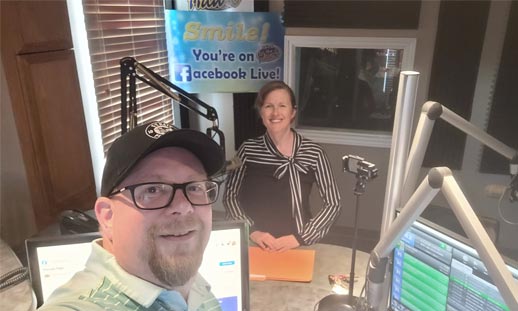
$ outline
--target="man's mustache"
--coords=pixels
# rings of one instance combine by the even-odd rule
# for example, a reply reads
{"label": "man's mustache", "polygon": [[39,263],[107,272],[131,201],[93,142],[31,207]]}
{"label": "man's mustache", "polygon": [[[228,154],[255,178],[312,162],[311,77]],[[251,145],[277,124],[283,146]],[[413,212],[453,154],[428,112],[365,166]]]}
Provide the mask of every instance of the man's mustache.
{"label": "man's mustache", "polygon": [[155,225],[149,229],[153,236],[162,235],[176,235],[185,234],[191,231],[197,231],[201,230],[204,226],[203,222],[198,218],[193,215],[187,215],[187,216],[169,221],[165,223]]}

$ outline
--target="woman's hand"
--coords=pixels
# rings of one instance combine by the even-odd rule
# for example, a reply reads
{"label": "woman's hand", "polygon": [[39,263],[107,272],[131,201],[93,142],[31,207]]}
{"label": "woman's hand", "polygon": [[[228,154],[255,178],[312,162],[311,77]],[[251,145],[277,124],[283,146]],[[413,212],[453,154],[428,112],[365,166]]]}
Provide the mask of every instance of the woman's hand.
{"label": "woman's hand", "polygon": [[277,247],[276,244],[276,238],[269,233],[267,232],[257,231],[253,231],[250,235],[251,240],[264,250],[271,251],[275,251]]}
{"label": "woman's hand", "polygon": [[264,250],[272,252],[282,252],[301,246],[297,240],[294,235],[288,235],[276,238],[267,232],[255,231],[250,234],[250,238],[261,248]]}
{"label": "woman's hand", "polygon": [[277,238],[276,241],[275,245],[276,247],[275,251],[278,252],[282,252],[286,251],[290,249],[296,248],[300,245],[294,235],[288,235]]}

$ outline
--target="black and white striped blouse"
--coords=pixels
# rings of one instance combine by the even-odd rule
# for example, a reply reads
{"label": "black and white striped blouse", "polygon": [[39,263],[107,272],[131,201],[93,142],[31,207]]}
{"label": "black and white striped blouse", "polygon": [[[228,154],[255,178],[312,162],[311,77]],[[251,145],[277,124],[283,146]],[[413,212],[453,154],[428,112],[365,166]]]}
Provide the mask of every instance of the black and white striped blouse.
{"label": "black and white striped blouse", "polygon": [[[277,237],[292,234],[296,237],[301,245],[308,245],[316,243],[325,236],[340,212],[340,194],[334,178],[328,158],[321,146],[303,137],[294,131],[295,136],[293,148],[294,157],[287,157],[279,152],[268,134],[245,141],[238,150],[237,155],[243,164],[240,168],[232,172],[228,178],[223,202],[227,213],[227,218],[246,220],[252,227],[251,232],[258,230],[268,232]],[[315,182],[324,204],[315,216],[311,215],[309,200],[311,188]]]}

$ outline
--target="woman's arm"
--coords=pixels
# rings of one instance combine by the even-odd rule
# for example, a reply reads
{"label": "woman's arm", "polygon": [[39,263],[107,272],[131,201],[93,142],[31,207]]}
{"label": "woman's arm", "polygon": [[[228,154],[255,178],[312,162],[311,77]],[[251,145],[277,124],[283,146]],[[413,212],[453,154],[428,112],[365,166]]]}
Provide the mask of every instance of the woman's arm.
{"label": "woman's arm", "polygon": [[246,152],[246,148],[243,143],[238,150],[237,155],[243,164],[238,168],[230,173],[227,180],[223,200],[222,200],[226,211],[226,215],[227,219],[238,220],[246,220],[251,227],[253,225],[253,221],[248,217],[240,206],[238,196],[246,169],[245,156]]}
{"label": "woman's arm", "polygon": [[320,151],[316,157],[315,174],[316,183],[321,197],[323,201],[323,206],[321,210],[304,226],[304,232],[300,235],[305,244],[314,244],[321,240],[328,232],[330,228],[340,213],[341,208],[340,201],[340,193],[333,174],[330,163],[324,150],[320,147]]}

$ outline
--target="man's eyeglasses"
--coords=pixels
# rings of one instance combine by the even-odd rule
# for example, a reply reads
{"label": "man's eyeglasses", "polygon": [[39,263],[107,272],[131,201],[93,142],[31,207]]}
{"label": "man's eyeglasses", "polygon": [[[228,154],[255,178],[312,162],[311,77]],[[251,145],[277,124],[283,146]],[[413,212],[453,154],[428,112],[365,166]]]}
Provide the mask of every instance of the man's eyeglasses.
{"label": "man's eyeglasses", "polygon": [[124,187],[111,193],[110,196],[129,190],[131,194],[135,206],[140,209],[149,210],[161,209],[170,205],[174,197],[176,190],[181,189],[184,195],[193,206],[199,206],[213,204],[218,198],[220,182],[209,180],[203,181],[194,181],[178,184],[171,184],[156,182],[150,182],[137,184]]}

